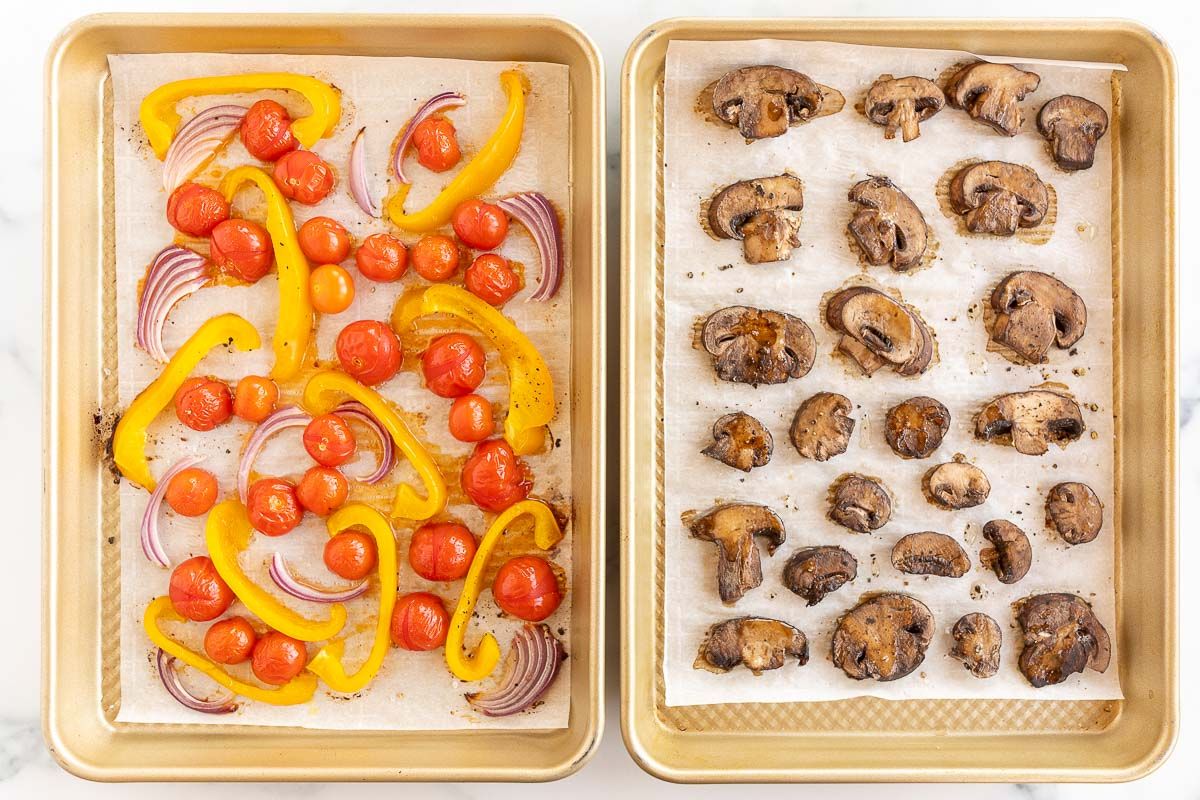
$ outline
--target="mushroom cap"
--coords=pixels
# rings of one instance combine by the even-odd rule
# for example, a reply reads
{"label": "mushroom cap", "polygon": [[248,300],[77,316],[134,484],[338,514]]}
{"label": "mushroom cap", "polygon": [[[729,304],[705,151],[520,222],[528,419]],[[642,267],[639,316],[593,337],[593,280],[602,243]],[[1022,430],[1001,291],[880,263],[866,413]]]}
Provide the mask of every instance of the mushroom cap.
{"label": "mushroom cap", "polygon": [[848,416],[852,409],[852,403],[843,395],[827,392],[820,392],[805,400],[797,410],[790,427],[790,438],[798,453],[803,457],[823,462],[846,451],[855,425],[855,420]]}
{"label": "mushroom cap", "polygon": [[1027,363],[1043,363],[1052,344],[1064,350],[1076,343],[1084,334],[1087,322],[1087,309],[1081,297],[1065,283],[1045,273],[1034,271],[1012,272],[997,285],[991,296],[991,304],[997,315],[993,326],[992,337],[996,342],[1010,348]]}
{"label": "mushroom cap", "polygon": [[714,86],[712,96],[713,113],[720,119],[738,127],[744,138],[752,140],[783,135],[792,123],[809,119],[818,113],[823,101],[823,94],[818,84],[802,73],[774,65],[756,65],[733,70],[725,74]]}
{"label": "mushroom cap", "polygon": [[693,511],[683,514],[683,521],[693,538],[716,543],[718,552],[717,574],[719,595],[724,603],[731,604],[762,583],[761,559],[753,539],[760,537],[766,539],[768,555],[772,555],[786,539],[786,531],[780,518],[766,506],[748,503],[730,503],[717,506],[698,516]]}
{"label": "mushroom cap", "polygon": [[1054,486],[1048,494],[1046,503],[1047,523],[1070,545],[1084,544],[1093,541],[1100,532],[1103,522],[1103,506],[1095,492],[1086,484],[1078,482],[1064,482]]}
{"label": "mushroom cap", "polygon": [[1088,668],[1100,672],[1107,670],[1111,657],[1111,645],[1108,633],[1096,617],[1090,605],[1080,597],[1067,593],[1048,593],[1028,597],[1015,604],[1017,620],[1022,629],[1024,647],[1018,661],[1021,671],[1033,686],[1038,688],[1060,683],[1073,674]]}
{"label": "mushroom cap", "polygon": [[1013,65],[984,62],[978,62],[962,68],[951,80],[946,89],[946,99],[952,106],[966,110],[973,119],[988,125],[999,133],[1009,136],[1016,136],[1024,120],[1017,103],[1027,95],[1035,91],[1040,83],[1040,76],[1035,73],[1023,71]]}
{"label": "mushroom cap", "polygon": [[936,399],[926,396],[918,396],[907,399],[888,410],[884,429],[886,441],[895,453],[903,458],[926,458],[939,447],[950,426],[951,416],[947,408]]}
{"label": "mushroom cap", "polygon": [[983,536],[994,546],[981,551],[981,559],[984,565],[992,569],[1001,583],[1010,584],[1018,582],[1028,573],[1032,559],[1032,549],[1027,536],[1019,527],[1006,520],[992,520],[984,525]]}
{"label": "mushroom cap", "polygon": [[721,417],[714,423],[712,431],[714,442],[703,450],[703,454],[744,472],[748,472],[754,467],[760,467],[769,463],[773,450],[773,438],[769,430],[758,420],[743,412],[734,412]]}
{"label": "mushroom cap", "polygon": [[757,617],[741,617],[723,621],[710,627],[701,646],[694,667],[724,674],[741,663],[758,676],[762,671],[781,668],[788,657],[795,658],[799,667],[805,665],[809,657],[807,638],[802,631],[782,621]]}
{"label": "mushroom cap", "polygon": [[904,141],[910,141],[920,135],[918,122],[926,120],[942,109],[945,103],[945,94],[933,81],[915,76],[895,78],[890,75],[883,75],[873,83],[866,94],[865,111],[867,116],[873,123],[886,126],[885,138],[893,139],[898,129],[903,131]]}
{"label": "mushroom cap", "polygon": [[1063,169],[1072,171],[1091,168],[1097,143],[1107,132],[1109,121],[1107,113],[1101,106],[1087,99],[1073,95],[1064,95],[1052,99],[1042,106],[1037,118],[1038,131],[1050,142],[1056,163]]}
{"label": "mushroom cap", "polygon": [[742,240],[745,234],[741,229],[752,217],[763,212],[776,211],[801,211],[804,206],[803,182],[794,175],[783,174],[740,181],[722,188],[713,198],[708,207],[708,221],[713,232],[722,238]]}
{"label": "mushroom cap", "polygon": [[1023,165],[1000,161],[983,161],[964,167],[953,178],[949,187],[949,197],[953,211],[966,217],[967,227],[971,232],[1010,235],[1019,227],[1026,228],[1036,227],[1043,221],[1049,208],[1049,191],[1033,169]]}
{"label": "mushroom cap", "polygon": [[866,600],[842,616],[833,634],[831,650],[832,659],[850,678],[861,680],[870,678],[882,681],[896,680],[909,674],[921,664],[934,632],[934,617],[927,606],[911,596],[895,593],[886,593]]}
{"label": "mushroom cap", "polygon": [[982,470],[974,465],[958,461],[950,461],[936,466],[926,473],[924,480],[927,495],[933,503],[945,509],[958,510],[977,506],[985,502],[990,492],[990,483]]}
{"label": "mushroom cap", "polygon": [[1002,444],[1010,444],[1019,452],[1026,455],[1042,455],[1048,451],[1050,442],[1063,446],[1081,437],[1085,428],[1079,405],[1069,397],[1049,390],[1032,390],[998,396],[976,415],[975,434],[977,438]]}
{"label": "mushroom cap", "polygon": [[857,561],[853,555],[841,547],[831,546],[817,546],[802,549],[793,554],[786,563],[783,572],[783,583],[791,591],[806,600],[808,606],[817,605],[825,596],[857,578]]}
{"label": "mushroom cap", "polygon": [[907,376],[921,373],[928,367],[933,354],[932,338],[926,326],[908,306],[877,290],[864,286],[856,286],[837,292],[826,305],[826,321],[835,331],[845,334],[838,346],[856,361],[866,374],[870,374],[886,363],[900,374]]}
{"label": "mushroom cap", "polygon": [[896,271],[905,271],[920,262],[928,246],[928,227],[920,210],[912,200],[886,177],[874,176],[853,185],[848,194],[849,200],[860,206],[847,227],[869,263],[876,266],[889,263]]}
{"label": "mushroom cap", "polygon": [[951,628],[951,635],[955,643],[950,653],[951,657],[960,660],[971,674],[979,678],[993,677],[999,669],[1003,633],[997,622],[987,614],[975,612],[964,615]]}
{"label": "mushroom cap", "polygon": [[851,473],[840,477],[831,487],[829,516],[832,521],[855,532],[866,533],[880,528],[890,520],[892,511],[891,496],[881,483],[861,475]]}
{"label": "mushroom cap", "polygon": [[963,576],[970,570],[971,562],[966,552],[955,539],[945,534],[929,531],[906,534],[894,544],[891,556],[892,565],[900,572],[917,575],[931,575],[956,578]]}
{"label": "mushroom cap", "polygon": [[779,312],[744,306],[730,306],[714,312],[706,319],[701,332],[702,345],[713,357],[717,376],[722,380],[754,385],[783,383],[790,379],[803,377],[811,369],[815,355],[815,339],[809,327],[800,318]]}

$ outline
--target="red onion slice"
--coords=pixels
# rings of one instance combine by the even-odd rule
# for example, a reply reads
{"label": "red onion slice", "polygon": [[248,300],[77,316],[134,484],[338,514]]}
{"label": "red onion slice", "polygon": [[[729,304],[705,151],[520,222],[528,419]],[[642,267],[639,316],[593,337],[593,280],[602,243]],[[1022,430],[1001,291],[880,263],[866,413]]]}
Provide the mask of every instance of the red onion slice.
{"label": "red onion slice", "polygon": [[338,590],[319,589],[304,582],[292,574],[282,554],[274,553],[269,568],[270,576],[277,586],[286,593],[299,599],[320,603],[331,603],[348,601],[364,594],[368,588],[368,582],[364,580],[346,589]]}
{"label": "red onion slice", "polygon": [[210,161],[223,146],[229,141],[240,126],[247,111],[246,107],[235,105],[220,105],[201,111],[180,127],[165,156],[163,170],[163,187],[169,193],[193,176]]}
{"label": "red onion slice", "polygon": [[238,493],[243,505],[248,502],[249,477],[253,463],[269,438],[279,431],[289,428],[307,426],[312,419],[308,413],[294,406],[285,406],[278,409],[261,422],[251,435],[242,451],[239,461],[237,476]]}
{"label": "red onion slice", "polygon": [[207,700],[198,698],[183,686],[179,673],[175,666],[176,658],[159,648],[157,652],[157,667],[161,681],[169,694],[185,707],[198,712],[210,714],[226,714],[237,710],[238,706],[232,693],[227,693],[215,699]]}
{"label": "red onion slice", "polygon": [[162,544],[159,531],[159,514],[170,480],[179,473],[202,462],[204,457],[193,456],[181,459],[169,468],[162,476],[151,494],[142,518],[140,529],[140,541],[143,552],[148,560],[163,568],[170,568],[171,564]]}
{"label": "red onion slice", "polygon": [[547,301],[555,295],[560,287],[564,272],[564,252],[562,230],[555,208],[545,196],[538,192],[527,192],[498,200],[495,204],[522,223],[530,233],[538,249],[541,262],[540,286],[530,298],[535,301]]}
{"label": "red onion slice", "polygon": [[380,214],[380,209],[371,194],[368,182],[365,152],[365,126],[355,136],[350,153],[348,169],[350,191],[355,201],[364,212],[373,218],[378,218]]}
{"label": "red onion slice", "polygon": [[513,638],[503,677],[493,690],[466,695],[467,701],[483,715],[495,717],[512,715],[529,708],[542,696],[553,682],[565,653],[563,646],[546,625],[527,623]]}
{"label": "red onion slice", "polygon": [[440,111],[465,105],[466,101],[464,95],[456,92],[442,92],[430,98],[422,105],[408,122],[400,135],[393,157],[392,168],[398,180],[402,183],[410,183],[403,171],[403,162],[406,150],[416,127],[427,118]]}
{"label": "red onion slice", "polygon": [[334,413],[350,419],[356,420],[367,426],[378,438],[381,448],[379,463],[374,471],[364,476],[353,478],[361,483],[374,484],[383,479],[394,468],[396,461],[395,445],[392,438],[372,412],[363,404],[351,401],[341,404],[335,409]]}
{"label": "red onion slice", "polygon": [[191,250],[172,244],[159,252],[149,268],[139,301],[136,325],[136,343],[158,362],[165,363],[169,360],[162,342],[162,334],[168,314],[176,303],[205,285],[209,280],[209,268],[207,259]]}

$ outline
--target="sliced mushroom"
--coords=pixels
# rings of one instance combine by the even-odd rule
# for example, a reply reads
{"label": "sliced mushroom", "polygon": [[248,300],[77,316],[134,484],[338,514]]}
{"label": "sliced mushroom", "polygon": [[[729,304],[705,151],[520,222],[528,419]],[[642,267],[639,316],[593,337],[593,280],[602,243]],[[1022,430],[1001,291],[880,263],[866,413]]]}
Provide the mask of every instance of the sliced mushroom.
{"label": "sliced mushroom", "polygon": [[1026,534],[1014,524],[1005,520],[991,520],[983,526],[983,536],[994,546],[981,550],[981,561],[985,567],[992,569],[1001,583],[1010,584],[1018,582],[1028,573],[1032,559],[1032,549]]}
{"label": "sliced mushroom", "polygon": [[1063,447],[1070,442],[1080,438],[1085,428],[1079,406],[1073,399],[1053,391],[1043,390],[1033,390],[998,396],[975,416],[975,434],[978,439],[1012,446],[1019,452],[1026,455],[1041,455],[1048,452],[1050,442]]}
{"label": "sliced mushroom", "polygon": [[857,578],[857,562],[854,556],[843,548],[834,546],[817,546],[799,550],[788,559],[783,570],[783,583],[788,589],[806,600],[808,606],[817,605],[825,596]]}
{"label": "sliced mushroom", "polygon": [[719,238],[742,240],[745,261],[754,264],[787,260],[795,247],[800,245],[798,234],[804,202],[802,181],[792,175],[783,174],[737,182],[721,189],[709,203],[707,217],[712,232]]}
{"label": "sliced mushroom", "polygon": [[1019,228],[1034,228],[1043,221],[1049,208],[1049,191],[1035,171],[1027,166],[1001,161],[983,161],[964,167],[954,176],[949,186],[949,199],[954,212],[963,215],[968,232],[1010,236]]}
{"label": "sliced mushroom", "polygon": [[931,363],[933,352],[932,337],[928,329],[912,309],[884,293],[869,287],[855,286],[841,291],[831,297],[826,307],[826,319],[831,328],[842,334],[837,347],[852,358],[868,376],[886,364],[901,375],[910,376],[922,373]]}
{"label": "sliced mushroom", "polygon": [[901,572],[917,575],[930,575],[955,578],[962,577],[970,570],[971,562],[966,552],[956,540],[944,534],[928,531],[909,534],[897,541],[892,550],[891,559],[893,566]]}
{"label": "sliced mushroom", "polygon": [[935,83],[927,79],[915,76],[898,78],[885,74],[875,81],[867,92],[865,104],[866,115],[873,123],[885,126],[885,139],[894,139],[897,131],[901,132],[905,143],[920,137],[919,122],[927,120],[943,108],[945,101],[945,94]]}
{"label": "sliced mushroom", "polygon": [[860,206],[849,223],[847,228],[871,265],[889,264],[895,271],[905,271],[920,263],[927,247],[928,227],[920,210],[912,200],[886,177],[873,176],[852,186],[848,195],[850,201]]}
{"label": "sliced mushroom", "polygon": [[1018,104],[1027,95],[1035,91],[1040,83],[1040,76],[1008,64],[978,62],[962,68],[951,80],[946,89],[946,97],[950,105],[967,111],[971,118],[988,125],[998,132],[1011,137],[1018,133],[1023,123],[1023,116]]}
{"label": "sliced mushroom", "polygon": [[841,394],[820,392],[805,400],[796,411],[790,430],[790,438],[798,453],[803,457],[823,462],[846,451],[855,425],[855,420],[848,416],[852,408],[851,402]]}
{"label": "sliced mushroom", "polygon": [[784,622],[768,618],[740,617],[717,623],[710,627],[700,648],[694,667],[717,673],[725,673],[741,664],[755,674],[782,667],[787,658],[795,658],[799,667],[805,665],[809,657],[807,638],[802,631]]}
{"label": "sliced mushroom", "polygon": [[733,468],[748,472],[754,467],[760,467],[769,463],[773,450],[773,438],[769,430],[758,420],[742,411],[721,416],[714,424],[712,431],[714,442],[703,450],[702,454],[715,459]]}
{"label": "sliced mushroom", "polygon": [[896,454],[904,458],[926,458],[939,447],[950,426],[951,416],[947,408],[933,397],[917,396],[908,399],[889,409],[886,417],[885,432],[886,441]]}
{"label": "sliced mushroom", "polygon": [[1084,335],[1087,321],[1087,309],[1081,297],[1065,283],[1045,273],[1033,271],[1019,271],[1010,274],[998,284],[991,296],[991,304],[996,313],[992,334],[993,340],[1011,349],[1027,363],[1041,363],[1045,361],[1051,344],[1066,350]]}
{"label": "sliced mushroom", "polygon": [[693,538],[716,543],[718,552],[717,576],[719,595],[724,603],[732,604],[742,597],[746,592],[762,583],[761,557],[754,541],[755,537],[765,537],[769,556],[785,541],[786,533],[781,519],[767,506],[745,503],[731,503],[717,506],[698,516],[693,512],[685,512],[682,520]]}
{"label": "sliced mushroom", "polygon": [[1054,528],[1064,541],[1071,545],[1083,544],[1093,541],[1100,532],[1103,521],[1103,508],[1100,500],[1094,491],[1087,484],[1076,482],[1066,482],[1055,485],[1049,492],[1046,503],[1047,523]]}
{"label": "sliced mushroom", "polygon": [[990,484],[984,472],[976,466],[960,461],[953,461],[938,465],[926,473],[923,482],[927,497],[935,504],[946,509],[957,510],[975,507],[985,502],[990,492]]}
{"label": "sliced mushroom", "polygon": [[721,380],[757,385],[783,383],[790,379],[803,377],[811,369],[815,355],[815,339],[809,327],[800,318],[779,312],[743,306],[732,306],[718,310],[709,316],[703,326],[701,337],[704,348],[713,356],[716,373]]}
{"label": "sliced mushroom", "polygon": [[1088,668],[1101,673],[1107,670],[1111,656],[1111,647],[1108,633],[1096,617],[1090,605],[1080,597],[1067,593],[1048,593],[1028,597],[1015,604],[1017,620],[1022,629],[1024,647],[1019,658],[1019,668],[1032,685],[1037,688],[1060,683],[1071,675]]}
{"label": "sliced mushroom", "polygon": [[1040,110],[1037,119],[1038,130],[1050,143],[1054,159],[1060,168],[1070,171],[1087,169],[1092,166],[1097,143],[1107,132],[1109,121],[1106,111],[1099,105],[1084,98],[1072,95],[1063,95],[1047,102]]}
{"label": "sliced mushroom", "polygon": [[892,509],[891,497],[887,490],[877,481],[857,474],[848,474],[839,478],[831,488],[829,518],[836,523],[858,533],[866,533],[880,528],[890,520]]}
{"label": "sliced mushroom", "polygon": [[934,631],[934,617],[927,606],[911,596],[895,593],[886,593],[864,601],[841,617],[832,638],[832,660],[848,677],[858,680],[871,678],[882,681],[896,680],[910,674],[922,663]]}
{"label": "sliced mushroom", "polygon": [[820,111],[824,97],[819,85],[805,74],[771,64],[745,67],[728,72],[714,85],[712,98],[713,110],[718,118],[738,128],[744,138],[752,140],[781,136],[792,123],[809,120]]}
{"label": "sliced mushroom", "polygon": [[997,622],[987,614],[976,612],[964,615],[952,626],[951,633],[955,643],[949,655],[962,662],[968,671],[977,678],[988,678],[994,676],[999,668],[1002,643],[1002,631]]}

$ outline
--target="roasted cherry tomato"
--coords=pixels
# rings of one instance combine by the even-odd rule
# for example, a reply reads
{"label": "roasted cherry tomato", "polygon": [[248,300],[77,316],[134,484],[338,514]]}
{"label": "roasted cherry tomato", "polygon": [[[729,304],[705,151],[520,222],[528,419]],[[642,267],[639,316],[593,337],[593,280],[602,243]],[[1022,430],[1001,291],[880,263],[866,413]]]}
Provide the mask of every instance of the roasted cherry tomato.
{"label": "roasted cherry tomato", "polygon": [[449,617],[441,600],[437,595],[425,592],[416,592],[399,597],[393,610],[391,622],[391,637],[394,644],[403,649],[415,651],[426,651],[436,649],[444,644],[448,633]]}
{"label": "roasted cherry tomato", "polygon": [[361,580],[373,571],[377,563],[377,546],[373,537],[365,533],[354,531],[345,531],[330,538],[326,543],[323,554],[324,561],[329,570],[340,577],[350,580]]}
{"label": "roasted cherry tomato", "polygon": [[493,409],[491,403],[481,396],[474,394],[468,394],[455,399],[451,407],[448,420],[450,433],[459,441],[468,442],[476,442],[484,440],[494,433]]}
{"label": "roasted cherry tomato", "polygon": [[466,289],[493,306],[501,306],[515,295],[521,289],[521,280],[505,258],[493,253],[485,253],[475,258],[464,274],[464,282]]}
{"label": "roasted cherry tomato", "polygon": [[172,477],[168,483],[165,495],[166,502],[178,514],[189,517],[195,517],[207,513],[215,503],[218,491],[217,478],[209,471],[195,467],[191,467],[183,470]]}
{"label": "roasted cherry tomato", "polygon": [[345,311],[351,304],[355,295],[354,282],[349,272],[338,264],[324,264],[310,272],[310,298],[313,308],[320,313],[335,314]]}
{"label": "roasted cherry tomato", "polygon": [[504,241],[508,231],[508,218],[504,211],[496,205],[485,203],[477,199],[471,199],[460,203],[453,212],[451,221],[454,232],[463,243],[472,248],[483,250],[493,250]]}
{"label": "roasted cherry tomato", "polygon": [[400,240],[388,233],[377,233],[369,236],[363,241],[355,254],[356,265],[363,276],[373,281],[386,282],[397,280],[405,273],[408,263],[408,250]]}
{"label": "roasted cherry tomato", "polygon": [[332,189],[335,181],[332,168],[311,150],[293,150],[280,157],[276,163],[273,172],[273,177],[281,192],[287,198],[306,205],[315,205],[325,198]]}
{"label": "roasted cherry tomato", "polygon": [[220,269],[246,282],[256,282],[268,273],[274,261],[273,248],[269,234],[262,226],[252,221],[241,219],[229,219],[219,223],[213,228],[210,238],[210,259]]}
{"label": "roasted cherry tomato", "polygon": [[294,484],[287,480],[276,478],[263,478],[250,485],[247,496],[247,509],[249,520],[255,529],[269,536],[279,536],[290,532],[302,521],[303,513]]}
{"label": "roasted cherry tomato", "polygon": [[356,438],[350,425],[344,418],[333,413],[328,413],[315,418],[306,426],[302,439],[305,448],[311,457],[321,465],[330,467],[342,465],[354,454],[356,447]]}
{"label": "roasted cherry tomato", "polygon": [[194,621],[208,621],[216,618],[226,611],[235,598],[234,593],[219,575],[209,556],[196,556],[181,563],[172,572],[169,584],[169,596],[174,610],[185,618]]}
{"label": "roasted cherry tomato", "polygon": [[229,665],[242,663],[250,657],[257,640],[257,634],[248,621],[242,617],[231,617],[214,623],[205,634],[203,645],[206,654],[216,663]]}
{"label": "roasted cherry tomato", "polygon": [[351,246],[350,236],[345,227],[330,217],[318,216],[305,221],[298,231],[299,244],[303,253],[310,262],[321,264],[338,264],[348,257]]}
{"label": "roasted cherry tomato", "polygon": [[256,102],[250,107],[242,121],[241,134],[243,144],[248,152],[256,158],[265,161],[274,161],[284,154],[298,148],[298,143],[291,130],[292,119],[285,108],[277,102],[264,99]]}
{"label": "roasted cherry tomato", "polygon": [[239,380],[234,393],[233,411],[236,416],[247,421],[257,423],[267,418],[275,409],[279,394],[278,388],[272,380],[266,377],[254,375],[248,375]]}
{"label": "roasted cherry tomato", "polygon": [[461,477],[461,486],[471,501],[484,510],[500,512],[528,496],[532,483],[526,464],[514,452],[509,444],[503,439],[492,439],[478,443],[463,467]]}
{"label": "roasted cherry tomato", "polygon": [[523,620],[537,622],[544,620],[557,609],[562,599],[557,580],[548,562],[538,556],[519,556],[506,561],[498,571],[492,585],[493,596],[498,606],[504,611]]}
{"label": "roasted cherry tomato", "polygon": [[441,235],[423,236],[412,249],[411,258],[414,271],[427,280],[434,282],[444,281],[453,275],[458,269],[460,258],[458,246],[451,237]]}
{"label": "roasted cherry tomato", "polygon": [[336,469],[324,466],[314,466],[306,471],[296,489],[297,498],[303,508],[319,516],[326,516],[346,502],[348,492],[348,484],[346,478]]}
{"label": "roasted cherry tomato", "polygon": [[414,129],[411,141],[417,152],[418,163],[433,172],[443,172],[452,168],[459,162],[461,155],[454,126],[447,118],[433,117],[423,121]]}
{"label": "roasted cherry tomato", "polygon": [[464,334],[450,333],[439,337],[432,341],[422,356],[422,368],[427,388],[440,397],[453,398],[472,393],[481,383],[485,374],[485,358],[483,350],[473,338]]}
{"label": "roasted cherry tomato", "polygon": [[169,197],[167,207],[167,220],[176,230],[194,237],[207,236],[218,223],[228,219],[230,210],[229,204],[221,193],[211,188],[192,182],[186,182],[175,189]]}
{"label": "roasted cherry tomato", "polygon": [[408,553],[409,562],[415,573],[429,581],[451,581],[460,579],[466,575],[476,552],[476,540],[465,526],[455,523],[429,523],[417,528],[412,536]]}
{"label": "roasted cherry tomato", "polygon": [[394,376],[400,367],[403,353],[402,345],[392,329],[385,323],[373,320],[359,320],[346,326],[338,335],[335,348],[342,369],[361,383],[369,386],[384,382]]}
{"label": "roasted cherry tomato", "polygon": [[208,377],[197,377],[188,379],[180,386],[174,398],[175,411],[178,419],[190,429],[203,432],[211,430],[228,420],[233,412],[233,402],[229,387],[222,382]]}
{"label": "roasted cherry tomato", "polygon": [[302,672],[307,663],[307,651],[304,643],[277,631],[271,631],[259,639],[253,648],[251,665],[254,675],[266,684],[281,685],[288,683]]}

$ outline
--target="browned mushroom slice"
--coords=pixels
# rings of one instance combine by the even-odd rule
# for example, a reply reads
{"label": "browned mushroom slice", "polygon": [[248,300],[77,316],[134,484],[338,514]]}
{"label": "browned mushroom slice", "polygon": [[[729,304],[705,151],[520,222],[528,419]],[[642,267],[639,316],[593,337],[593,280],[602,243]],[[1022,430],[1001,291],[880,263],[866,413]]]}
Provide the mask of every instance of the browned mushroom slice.
{"label": "browned mushroom slice", "polygon": [[971,118],[988,125],[998,132],[1011,137],[1018,133],[1023,122],[1023,116],[1018,104],[1026,95],[1036,90],[1040,83],[1040,76],[1035,73],[1023,71],[1012,65],[978,62],[962,68],[951,80],[946,89],[946,97],[950,105],[967,111]]}
{"label": "browned mushroom slice", "polygon": [[921,212],[912,200],[886,177],[873,176],[855,184],[849,191],[849,200],[860,206],[849,223],[848,229],[869,263],[875,266],[889,264],[895,271],[905,271],[920,263],[927,247],[928,227]]}
{"label": "browned mushroom slice", "polygon": [[1063,282],[1047,274],[1034,271],[1012,272],[997,285],[991,296],[991,304],[996,314],[991,336],[996,342],[1010,348],[1027,363],[1041,363],[1045,361],[1051,344],[1066,350],[1084,335],[1087,321],[1087,309],[1081,297]]}
{"label": "browned mushroom slice", "polygon": [[885,139],[894,139],[898,130],[902,133],[904,143],[920,137],[919,122],[927,120],[943,108],[945,101],[944,93],[936,84],[927,79],[915,76],[898,78],[885,74],[875,81],[867,92],[865,106],[866,115],[873,123],[885,126]]}
{"label": "browned mushroom slice", "polygon": [[840,291],[830,298],[826,307],[826,319],[831,328],[842,334],[837,347],[852,358],[868,376],[886,364],[901,375],[910,376],[922,373],[931,363],[933,352],[932,337],[927,327],[908,306],[877,290],[861,285]]}
{"label": "browned mushroom slice", "polygon": [[1005,520],[994,520],[984,524],[983,535],[993,546],[982,550],[980,555],[982,564],[994,572],[1001,583],[1012,584],[1021,580],[1028,573],[1032,559],[1032,549],[1027,536],[1019,527]]}
{"label": "browned mushroom slice", "polygon": [[893,566],[901,572],[917,575],[930,575],[955,578],[961,577],[969,571],[971,564],[970,560],[962,546],[953,538],[944,534],[928,531],[909,534],[897,541],[892,550],[891,559]]}
{"label": "browned mushroom slice", "polygon": [[798,453],[803,457],[823,462],[846,451],[855,425],[855,420],[848,416],[853,407],[848,398],[836,393],[820,392],[802,402],[795,415],[790,430],[790,438]]}
{"label": "browned mushroom slice", "polygon": [[945,509],[958,510],[977,506],[985,502],[990,492],[990,483],[982,470],[975,466],[964,462],[954,461],[938,465],[925,474],[923,483],[928,498],[935,504]]}
{"label": "browned mushroom slice", "polygon": [[968,671],[977,678],[988,678],[994,676],[999,668],[1002,643],[1002,631],[997,622],[987,614],[975,612],[964,615],[952,626],[951,635],[955,643],[949,655],[962,662]]}
{"label": "browned mushroom slice", "polygon": [[1081,598],[1070,593],[1050,593],[1027,597],[1015,604],[1017,620],[1022,629],[1024,647],[1019,658],[1019,667],[1031,685],[1038,688],[1060,683],[1071,675],[1088,668],[1101,673],[1107,669],[1111,656],[1111,647],[1108,633],[1096,617],[1090,605]]}
{"label": "browned mushroom slice", "polygon": [[975,434],[978,439],[1012,446],[1019,452],[1026,455],[1041,455],[1048,452],[1050,442],[1063,447],[1070,442],[1080,438],[1085,428],[1079,406],[1074,400],[1064,395],[1046,390],[1034,390],[1003,395],[996,398],[979,412],[975,419]]}
{"label": "browned mushroom slice", "polygon": [[836,523],[856,532],[865,533],[878,529],[890,520],[892,507],[890,495],[884,487],[876,481],[858,474],[848,474],[839,478],[831,488],[829,518]]}
{"label": "browned mushroom slice", "polygon": [[732,306],[718,310],[709,316],[703,326],[701,337],[704,348],[713,356],[716,373],[721,380],[752,384],[776,384],[806,375],[812,367],[815,351],[815,340],[811,330],[801,319],[784,313],[743,306]]}
{"label": "browned mushroom slice", "polygon": [[700,648],[694,667],[717,673],[726,673],[741,664],[755,674],[782,667],[787,658],[795,658],[798,667],[805,665],[809,657],[807,638],[802,631],[786,623],[769,618],[741,617],[717,623],[710,627]]}
{"label": "browned mushroom slice", "polygon": [[707,217],[712,232],[721,239],[742,240],[745,261],[754,264],[788,260],[794,247],[800,244],[798,234],[804,202],[802,181],[792,175],[782,174],[737,182],[720,190],[709,203]]}
{"label": "browned mushroom slice", "polygon": [[1049,191],[1035,171],[1027,166],[999,161],[985,161],[964,167],[953,178],[949,187],[949,199],[954,212],[963,216],[969,232],[1006,236],[1012,236],[1018,228],[1034,228],[1043,221],[1049,208]]}
{"label": "browned mushroom slice", "polygon": [[828,594],[835,591],[857,577],[857,562],[852,554],[840,547],[832,546],[817,546],[799,550],[788,559],[783,570],[783,583],[788,589],[806,600],[808,606],[816,605]]}
{"label": "browned mushroom slice", "polygon": [[1054,159],[1060,168],[1070,171],[1087,169],[1092,166],[1098,141],[1105,135],[1109,124],[1108,114],[1100,105],[1084,98],[1072,95],[1063,95],[1047,102],[1041,109],[1037,118],[1037,129],[1050,143]]}
{"label": "browned mushroom slice", "polygon": [[773,450],[773,438],[770,432],[760,421],[742,411],[721,416],[715,423],[712,432],[715,441],[701,452],[706,455],[734,468],[748,473],[753,467],[760,467],[769,463]]}
{"label": "browned mushroom slice", "polygon": [[951,415],[944,405],[935,399],[927,396],[917,396],[906,400],[888,410],[886,418],[885,431],[886,441],[896,454],[904,458],[926,458],[939,447],[950,426]]}
{"label": "browned mushroom slice", "polygon": [[1103,521],[1103,507],[1096,493],[1087,484],[1076,482],[1066,482],[1055,485],[1049,492],[1046,503],[1047,523],[1056,530],[1063,540],[1072,545],[1087,543],[1093,541],[1100,532]]}
{"label": "browned mushroom slice", "polygon": [[700,515],[695,512],[685,512],[683,522],[695,539],[716,543],[718,553],[717,576],[719,595],[724,603],[732,604],[742,597],[745,592],[762,584],[761,558],[754,542],[755,537],[766,538],[768,555],[772,555],[785,540],[786,534],[782,521],[771,509],[761,505],[745,503],[732,503],[717,506]]}
{"label": "browned mushroom slice", "polygon": [[738,128],[744,138],[754,140],[782,135],[793,122],[809,120],[820,111],[824,96],[819,86],[809,77],[793,70],[771,65],[757,65],[729,71],[715,84],[712,95],[713,111],[718,118]]}
{"label": "browned mushroom slice", "polygon": [[911,673],[922,663],[934,630],[934,618],[928,607],[913,597],[896,593],[888,593],[866,600],[841,617],[832,638],[832,661],[850,677],[857,680],[872,679],[887,681],[899,679]]}

